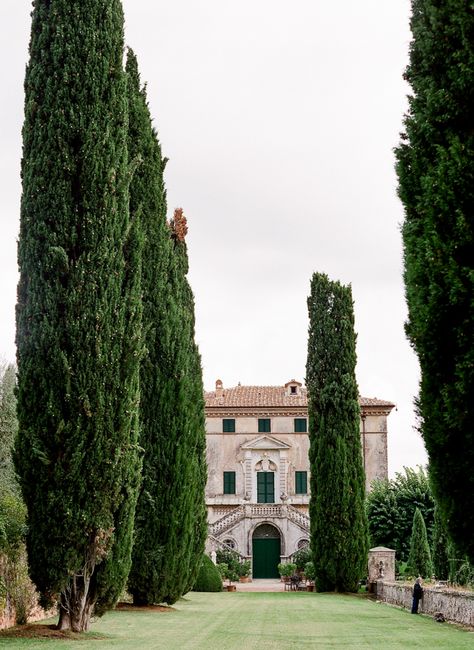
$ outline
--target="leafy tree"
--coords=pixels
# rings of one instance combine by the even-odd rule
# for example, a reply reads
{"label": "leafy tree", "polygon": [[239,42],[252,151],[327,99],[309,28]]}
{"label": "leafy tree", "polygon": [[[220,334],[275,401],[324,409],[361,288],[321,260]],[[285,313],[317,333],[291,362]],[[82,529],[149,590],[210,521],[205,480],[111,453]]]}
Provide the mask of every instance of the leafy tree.
{"label": "leafy tree", "polygon": [[19,435],[16,450],[16,465],[28,514],[27,543],[31,576],[46,604],[59,596],[61,629],[87,630],[92,614],[99,615],[114,604],[124,585],[129,570],[134,516],[140,469],[138,440],[139,364],[141,353],[140,244],[138,222],[130,220],[128,211],[127,108],[126,83],[123,67],[123,16],[120,0],[86,0],[72,3],[67,0],[34,0],[29,62],[26,74],[22,172],[23,186],[19,248],[20,281],[18,291],[17,322]]}
{"label": "leafy tree", "polygon": [[207,530],[204,491],[206,476],[203,387],[200,359],[194,340],[194,303],[192,293],[186,278],[188,267],[185,241],[186,221],[179,209],[170,225],[166,221],[166,195],[163,179],[165,164],[156,133],[152,126],[145,90],[141,88],[136,57],[129,51],[127,63],[130,114],[129,131],[129,150],[134,170],[130,191],[130,209],[141,221],[143,232],[143,321],[146,352],[140,372],[141,394],[141,445],[144,450],[142,487],[137,506],[132,567],[129,578],[129,589],[136,605],[163,602],[172,603],[191,588],[198,573]]}
{"label": "leafy tree", "polygon": [[422,433],[429,456],[430,474],[434,496],[451,535],[459,549],[474,562],[474,510],[471,503],[474,490],[474,355],[474,311],[471,304],[474,291],[474,238],[473,219],[474,189],[474,132],[472,128],[472,106],[474,102],[474,15],[472,3],[453,0],[412,0],[410,63],[405,76],[412,88],[402,141],[396,152],[400,197],[406,210],[403,230],[406,295],[409,313],[406,331],[420,362],[421,377],[418,407]]}
{"label": "leafy tree", "polygon": [[311,559],[313,556],[311,550],[309,546],[304,546],[293,554],[291,560],[296,564],[298,571],[303,572],[306,564],[311,561]]}
{"label": "leafy tree", "polygon": [[403,473],[396,473],[395,478],[391,479],[376,480],[372,482],[371,489],[366,498],[366,506],[369,526],[370,542],[371,546],[385,546],[396,550],[396,557],[399,562],[405,562],[408,557],[413,519],[415,509],[419,508],[422,514],[428,530],[428,537],[432,538],[434,504],[428,478],[422,467],[415,469],[405,467]]}
{"label": "leafy tree", "polygon": [[367,522],[364,504],[365,495],[360,434],[360,417],[355,369],[356,359],[353,306],[351,289],[336,282],[331,282],[325,274],[314,274],[311,283],[311,293],[308,304],[310,322],[306,374],[308,393],[311,481],[310,515],[311,519],[311,546],[318,590],[357,591],[360,578],[366,574],[368,545]]}
{"label": "leafy tree", "polygon": [[432,550],[433,572],[437,579],[443,580],[447,580],[449,575],[449,559],[448,554],[449,538],[441,516],[437,507],[435,507],[434,514],[433,539],[432,544]]}
{"label": "leafy tree", "polygon": [[433,572],[433,568],[425,523],[420,510],[416,508],[414,513],[412,531],[410,542],[410,550],[407,564],[409,569],[414,575],[418,575],[426,578],[430,578]]}

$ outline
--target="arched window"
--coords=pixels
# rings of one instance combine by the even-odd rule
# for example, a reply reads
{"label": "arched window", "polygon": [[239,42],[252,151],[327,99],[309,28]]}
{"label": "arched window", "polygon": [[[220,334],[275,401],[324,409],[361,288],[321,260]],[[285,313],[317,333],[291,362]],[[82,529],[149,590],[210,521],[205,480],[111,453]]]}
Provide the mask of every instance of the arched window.
{"label": "arched window", "polygon": [[236,542],[232,538],[228,538],[224,540],[223,539],[223,543],[229,548],[233,550],[237,549],[236,548]]}

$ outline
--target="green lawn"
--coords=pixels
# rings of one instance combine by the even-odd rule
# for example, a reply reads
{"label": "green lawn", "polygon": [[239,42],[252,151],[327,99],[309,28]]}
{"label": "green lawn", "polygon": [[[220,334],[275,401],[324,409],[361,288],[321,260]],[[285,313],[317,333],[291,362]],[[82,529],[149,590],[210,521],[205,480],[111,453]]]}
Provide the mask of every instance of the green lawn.
{"label": "green lawn", "polygon": [[354,649],[359,648],[383,650],[415,648],[461,650],[474,648],[474,633],[465,631],[448,624],[440,624],[427,617],[415,616],[403,611],[359,597],[325,594],[297,593],[191,593],[175,605],[176,611],[166,613],[117,611],[111,612],[92,626],[92,634],[101,634],[104,638],[66,641],[0,638],[0,646],[30,650],[96,648],[133,649],[144,650],[159,648],[170,650],[223,650],[238,649],[339,648]]}

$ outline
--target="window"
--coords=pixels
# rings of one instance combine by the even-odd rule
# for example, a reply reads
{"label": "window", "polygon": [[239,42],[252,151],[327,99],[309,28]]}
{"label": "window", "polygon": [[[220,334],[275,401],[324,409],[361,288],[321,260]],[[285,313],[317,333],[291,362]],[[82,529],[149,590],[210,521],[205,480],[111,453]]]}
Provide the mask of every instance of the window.
{"label": "window", "polygon": [[290,393],[293,395],[297,394],[297,387],[295,386],[290,386]]}
{"label": "window", "polygon": [[228,539],[223,540],[223,542],[229,549],[234,550],[236,549],[236,542],[232,539],[230,538],[226,538]]}
{"label": "window", "polygon": [[257,503],[275,503],[274,492],[274,472],[266,472],[257,472]]}
{"label": "window", "polygon": [[268,418],[259,418],[258,421],[258,432],[263,433],[267,433],[271,431],[270,423],[270,419]]}
{"label": "window", "polygon": [[223,479],[224,486],[223,494],[235,494],[235,478],[236,474],[235,471],[227,471],[223,473]]}
{"label": "window", "polygon": [[295,471],[295,494],[307,494],[307,471]]}
{"label": "window", "polygon": [[307,432],[307,419],[305,418],[295,418],[294,421],[294,432]]}
{"label": "window", "polygon": [[223,427],[222,431],[225,433],[231,433],[229,432],[235,433],[235,419],[223,419]]}

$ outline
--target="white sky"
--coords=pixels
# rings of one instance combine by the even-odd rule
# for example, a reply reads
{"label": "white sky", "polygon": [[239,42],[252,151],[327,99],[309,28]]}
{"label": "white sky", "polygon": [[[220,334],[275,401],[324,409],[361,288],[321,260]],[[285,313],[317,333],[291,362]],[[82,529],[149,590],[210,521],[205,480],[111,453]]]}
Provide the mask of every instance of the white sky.
{"label": "white sky", "polygon": [[[412,400],[418,389],[418,364],[403,334],[405,315],[400,224],[404,213],[396,194],[393,148],[398,143],[408,88],[401,78],[407,62],[409,40],[409,0],[172,0],[125,0],[126,42],[135,50],[164,153],[169,159],[166,175],[170,216],[175,206],[182,206],[189,222],[190,279],[196,298],[197,338],[201,350],[206,390],[220,377],[227,386],[242,384],[281,385],[293,378],[304,381],[308,324],[306,302],[312,272],[325,272],[333,279],[352,284],[358,337],[358,379],[361,395],[392,400],[398,407],[389,418],[389,473],[427,461],[416,424]],[[0,152],[0,356],[14,361],[14,310],[17,278],[16,241],[19,225],[21,131],[23,116],[23,81],[30,27],[30,0],[0,0],[0,46],[3,96],[0,106],[1,147]]]}

